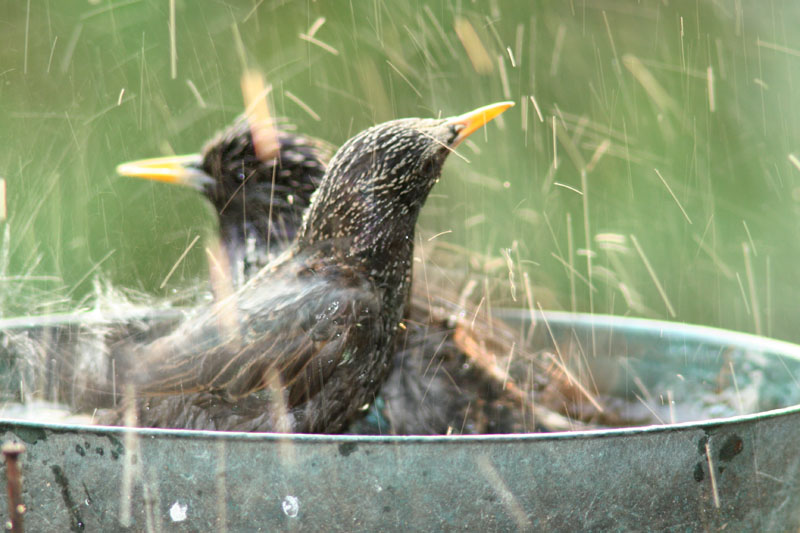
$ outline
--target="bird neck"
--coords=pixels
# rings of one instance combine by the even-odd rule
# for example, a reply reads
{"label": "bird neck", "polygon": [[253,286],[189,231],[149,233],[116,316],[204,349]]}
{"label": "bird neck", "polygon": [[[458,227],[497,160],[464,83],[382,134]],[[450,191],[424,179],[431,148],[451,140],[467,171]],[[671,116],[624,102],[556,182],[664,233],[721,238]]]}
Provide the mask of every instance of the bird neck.
{"label": "bird neck", "polygon": [[395,198],[383,198],[374,194],[362,194],[357,191],[351,191],[338,197],[337,201],[314,201],[306,214],[303,226],[298,237],[298,242],[310,246],[321,245],[333,248],[343,256],[355,259],[371,270],[384,270],[389,262],[410,266],[413,252],[414,230],[421,206],[418,202],[399,201]]}

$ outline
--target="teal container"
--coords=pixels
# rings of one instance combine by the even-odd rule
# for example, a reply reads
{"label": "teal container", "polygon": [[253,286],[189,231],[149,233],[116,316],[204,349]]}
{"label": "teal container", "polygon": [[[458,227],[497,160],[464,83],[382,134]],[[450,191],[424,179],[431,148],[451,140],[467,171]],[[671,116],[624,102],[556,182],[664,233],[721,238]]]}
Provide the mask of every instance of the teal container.
{"label": "teal container", "polygon": [[[561,351],[580,349],[602,395],[620,400],[621,410],[643,405],[665,424],[618,429],[534,434],[439,437],[253,434],[54,425],[0,419],[2,440],[23,442],[27,449],[22,458],[25,524],[29,531],[275,531],[279,530],[370,531],[578,531],[582,530],[693,531],[780,531],[800,528],[800,385],[800,346],[758,337],[697,326],[618,317],[548,313],[536,315],[530,348]],[[0,321],[0,335],[8,336],[76,325],[86,318],[72,317]],[[530,317],[508,312],[505,318],[527,327]],[[4,490],[0,506],[5,521],[8,517]]]}

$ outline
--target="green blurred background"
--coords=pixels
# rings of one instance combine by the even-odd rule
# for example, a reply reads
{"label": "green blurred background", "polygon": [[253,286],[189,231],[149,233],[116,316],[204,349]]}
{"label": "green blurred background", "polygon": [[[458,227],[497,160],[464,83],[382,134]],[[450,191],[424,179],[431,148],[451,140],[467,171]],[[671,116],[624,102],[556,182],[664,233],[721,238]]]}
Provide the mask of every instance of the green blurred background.
{"label": "green blurred background", "polygon": [[[195,237],[213,232],[215,217],[194,192],[115,176],[114,165],[129,159],[198,151],[206,140],[243,110],[239,78],[246,67],[261,70],[274,88],[269,97],[276,114],[336,146],[360,129],[394,117],[457,114],[498,100],[513,99],[518,105],[459,150],[470,162],[452,157],[419,222],[428,235],[450,231],[438,238],[496,256],[516,243],[521,267],[529,274],[537,304],[550,308],[662,318],[724,327],[800,341],[796,318],[800,245],[796,244],[800,172],[790,160],[800,149],[795,88],[800,87],[800,2],[687,1],[509,2],[264,1],[174,3],[174,42],[170,36],[170,2],[58,0],[6,1],[0,16],[0,173],[7,187],[7,220],[0,223],[0,316],[46,313],[92,306],[96,280],[161,298],[185,290],[204,278],[206,258],[201,243],[193,247],[162,289],[167,274]],[[300,37],[324,17],[312,40]]]}

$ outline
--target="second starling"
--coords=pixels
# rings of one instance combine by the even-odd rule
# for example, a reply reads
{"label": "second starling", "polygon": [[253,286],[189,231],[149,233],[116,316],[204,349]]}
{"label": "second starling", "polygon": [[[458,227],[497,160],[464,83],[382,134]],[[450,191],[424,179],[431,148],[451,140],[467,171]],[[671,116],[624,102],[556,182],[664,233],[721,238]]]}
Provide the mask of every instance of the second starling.
{"label": "second starling", "polygon": [[189,186],[198,190],[212,203],[219,217],[220,236],[228,254],[235,287],[243,283],[293,241],[302,223],[302,216],[323,177],[331,150],[324,142],[292,131],[286,124],[270,125],[275,143],[267,154],[257,153],[248,116],[239,116],[235,122],[206,143],[201,153],[148,159],[118,165],[117,171],[122,175],[140,177]]}

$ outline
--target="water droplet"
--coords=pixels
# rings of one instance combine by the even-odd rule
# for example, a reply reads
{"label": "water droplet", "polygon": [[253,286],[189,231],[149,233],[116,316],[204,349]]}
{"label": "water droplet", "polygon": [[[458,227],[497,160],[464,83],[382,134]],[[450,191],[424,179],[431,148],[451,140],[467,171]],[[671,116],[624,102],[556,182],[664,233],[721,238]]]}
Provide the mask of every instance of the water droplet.
{"label": "water droplet", "polygon": [[299,501],[297,497],[289,495],[287,495],[284,499],[282,503],[282,510],[288,517],[293,518],[297,517],[299,510]]}
{"label": "water droplet", "polygon": [[187,516],[188,504],[182,504],[178,501],[175,501],[171,507],[169,511],[170,517],[173,522],[181,522],[186,520]]}

